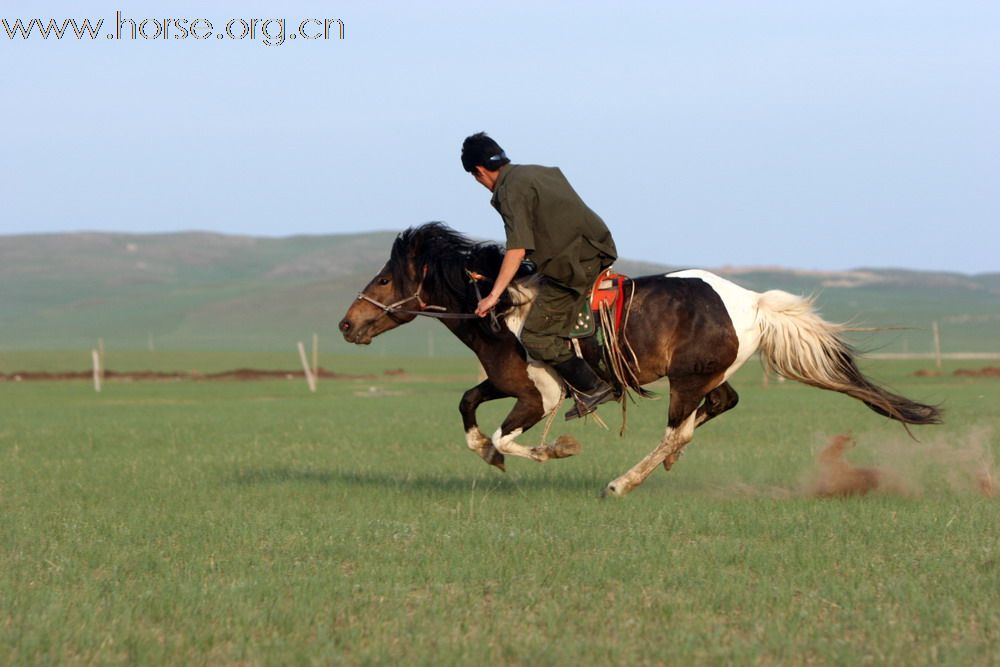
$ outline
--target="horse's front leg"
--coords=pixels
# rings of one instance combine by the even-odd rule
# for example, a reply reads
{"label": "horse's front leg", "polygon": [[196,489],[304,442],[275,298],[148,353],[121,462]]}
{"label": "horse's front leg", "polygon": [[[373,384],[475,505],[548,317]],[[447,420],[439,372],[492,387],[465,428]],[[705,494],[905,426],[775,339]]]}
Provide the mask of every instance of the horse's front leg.
{"label": "horse's front leg", "polygon": [[534,447],[527,447],[516,443],[516,438],[540,421],[545,413],[541,397],[537,394],[519,397],[513,409],[493,436],[492,441],[495,448],[504,454],[526,458],[539,462],[571,456],[580,452],[580,444],[574,438],[560,438],[552,444],[544,444]]}
{"label": "horse's front leg", "polygon": [[487,401],[506,397],[509,395],[496,388],[489,379],[466,391],[461,400],[459,407],[466,436],[467,447],[489,464],[505,472],[505,464],[504,457],[494,446],[491,440],[479,428],[476,418],[476,411],[479,405]]}

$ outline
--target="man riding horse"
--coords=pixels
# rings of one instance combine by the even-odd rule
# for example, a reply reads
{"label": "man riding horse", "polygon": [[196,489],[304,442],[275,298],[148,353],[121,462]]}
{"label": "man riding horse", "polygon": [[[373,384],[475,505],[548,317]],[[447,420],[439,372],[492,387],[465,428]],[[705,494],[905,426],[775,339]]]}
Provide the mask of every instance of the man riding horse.
{"label": "man riding horse", "polygon": [[610,232],[602,219],[586,205],[557,167],[512,164],[500,146],[481,131],[464,139],[461,156],[462,166],[481,184],[493,193],[491,203],[503,219],[506,235],[506,247],[504,258],[492,289],[477,305],[476,314],[483,318],[496,305],[526,257],[532,260],[542,277],[542,283],[521,331],[521,342],[531,357],[548,363],[556,370],[573,392],[576,404],[566,415],[567,420],[593,413],[600,404],[615,399],[615,389],[597,375],[587,362],[573,354],[569,337],[574,319],[581,310],[597,278],[617,257],[617,251]]}

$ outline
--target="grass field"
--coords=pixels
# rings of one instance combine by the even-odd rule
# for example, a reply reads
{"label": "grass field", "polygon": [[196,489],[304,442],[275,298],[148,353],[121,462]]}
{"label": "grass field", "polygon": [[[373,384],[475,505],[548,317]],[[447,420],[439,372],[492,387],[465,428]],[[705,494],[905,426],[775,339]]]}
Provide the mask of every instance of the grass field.
{"label": "grass field", "polygon": [[[476,375],[471,360],[339,359],[336,370],[374,373],[370,379],[326,382],[311,396],[300,381],[111,383],[97,396],[85,382],[0,382],[0,664],[699,664],[996,664],[1000,657],[1000,502],[961,482],[969,451],[1000,453],[1000,379],[912,378],[913,365],[884,362],[868,368],[902,392],[929,402],[945,401],[947,425],[919,431],[920,444],[852,399],[790,383],[762,387],[755,363],[736,378],[740,407],[700,430],[684,459],[668,474],[659,471],[626,499],[600,501],[599,489],[650,450],[661,434],[666,403],[647,402],[629,411],[629,434],[619,440],[614,409],[602,408],[613,431],[586,424],[555,424],[552,435],[575,434],[585,446],[580,456],[541,465],[512,459],[504,476],[466,451],[456,403]],[[912,495],[879,494],[836,500],[812,498],[801,489],[828,436],[851,429],[859,440],[852,461],[892,466],[906,476]],[[204,371],[233,366],[229,358],[193,355],[189,361]],[[491,432],[510,404],[482,407],[483,429]],[[42,364],[41,360],[7,355],[0,371]],[[401,367],[412,373],[400,378],[383,376],[380,369]],[[295,367],[281,359],[239,365]],[[540,427],[520,440],[535,443]]]}

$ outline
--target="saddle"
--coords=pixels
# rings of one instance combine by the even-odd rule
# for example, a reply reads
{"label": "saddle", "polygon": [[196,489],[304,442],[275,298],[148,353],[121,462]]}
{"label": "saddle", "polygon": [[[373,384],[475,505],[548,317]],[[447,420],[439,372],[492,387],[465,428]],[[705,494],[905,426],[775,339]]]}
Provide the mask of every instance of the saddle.
{"label": "saddle", "polygon": [[[612,267],[605,270],[598,276],[592,288],[588,298],[584,303],[574,322],[570,334],[570,338],[585,338],[595,334],[598,322],[603,320],[608,321],[612,324],[614,334],[620,329],[623,311],[623,285],[627,277],[615,272]],[[608,315],[604,318],[600,317],[603,310]]]}

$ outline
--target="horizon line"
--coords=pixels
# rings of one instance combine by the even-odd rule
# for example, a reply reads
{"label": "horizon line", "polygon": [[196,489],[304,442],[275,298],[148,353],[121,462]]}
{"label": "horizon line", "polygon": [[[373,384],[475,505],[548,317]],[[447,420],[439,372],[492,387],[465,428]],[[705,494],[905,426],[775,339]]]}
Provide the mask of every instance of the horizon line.
{"label": "horizon line", "polygon": [[[866,272],[904,271],[909,272],[950,274],[972,277],[978,277],[1000,274],[1000,268],[972,273],[954,269],[937,269],[896,266],[860,266],[836,269],[821,269],[775,264],[724,264],[713,266],[689,266],[653,260],[619,257],[619,261],[657,265],[678,270],[682,266],[689,269],[699,268],[730,275],[772,272],[776,271],[815,276],[834,275],[845,275],[858,278]],[[399,234],[399,230],[383,229],[343,232],[271,234],[261,233],[250,234],[203,229],[190,228],[181,230],[133,231],[87,229],[26,232],[10,232],[0,231],[0,238],[58,236],[143,236],[147,237],[160,236],[203,235],[237,238],[277,240],[304,238],[340,237],[385,234]],[[486,241],[500,242],[494,239],[482,239]]]}

